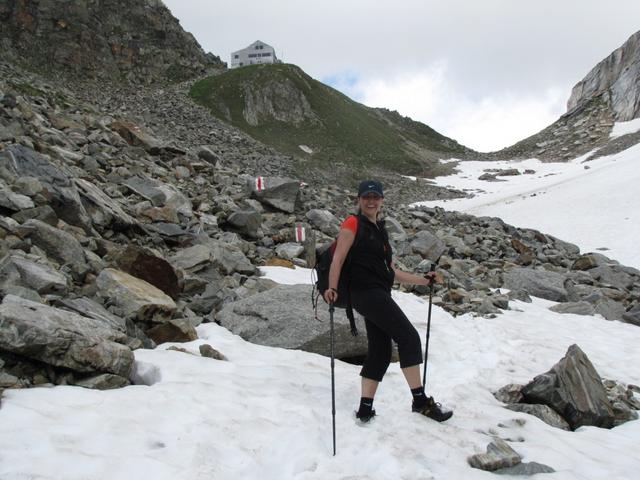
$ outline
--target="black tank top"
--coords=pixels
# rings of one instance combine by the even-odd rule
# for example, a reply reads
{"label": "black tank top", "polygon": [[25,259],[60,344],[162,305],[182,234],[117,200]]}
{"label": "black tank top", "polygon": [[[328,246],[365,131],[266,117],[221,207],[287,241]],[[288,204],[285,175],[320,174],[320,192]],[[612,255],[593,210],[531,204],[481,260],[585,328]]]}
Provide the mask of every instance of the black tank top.
{"label": "black tank top", "polygon": [[363,215],[358,215],[358,230],[355,241],[350,250],[350,289],[355,291],[373,288],[382,288],[386,290],[391,290],[395,275],[391,267],[392,251],[389,243],[384,221],[379,221],[375,224]]}

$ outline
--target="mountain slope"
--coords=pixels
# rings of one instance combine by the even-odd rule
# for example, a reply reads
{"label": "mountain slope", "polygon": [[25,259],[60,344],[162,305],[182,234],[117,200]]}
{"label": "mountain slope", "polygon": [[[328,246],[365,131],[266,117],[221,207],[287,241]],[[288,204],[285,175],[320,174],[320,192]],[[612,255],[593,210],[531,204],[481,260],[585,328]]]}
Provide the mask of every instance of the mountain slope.
{"label": "mountain slope", "polygon": [[184,31],[177,20],[160,0],[114,0],[64,1],[7,0],[0,3],[0,44],[3,54],[31,68],[42,72],[57,74],[63,72],[77,74],[84,76],[111,80],[123,78],[140,83],[149,83],[154,80],[177,80],[189,78],[210,68],[223,66],[218,57],[205,53],[192,35]]}
{"label": "mountain slope", "polygon": [[500,159],[517,158],[538,158],[544,161],[567,161],[599,148],[605,154],[617,153],[640,141],[639,135],[611,141],[610,136],[615,122],[624,122],[640,117],[640,32],[636,32],[624,44],[595,66],[573,89],[567,105],[567,112],[551,125],[538,133],[492,155]]}
{"label": "mountain slope", "polygon": [[294,65],[276,64],[251,66],[233,70],[203,80],[192,86],[191,95],[197,102],[208,107],[214,115],[225,120],[263,142],[298,158],[301,164],[309,160],[322,165],[339,163],[352,169],[379,169],[408,174],[430,174],[437,167],[437,159],[472,155],[473,151],[442,135],[427,126],[386,110],[370,108],[353,101],[339,92],[315,80]]}

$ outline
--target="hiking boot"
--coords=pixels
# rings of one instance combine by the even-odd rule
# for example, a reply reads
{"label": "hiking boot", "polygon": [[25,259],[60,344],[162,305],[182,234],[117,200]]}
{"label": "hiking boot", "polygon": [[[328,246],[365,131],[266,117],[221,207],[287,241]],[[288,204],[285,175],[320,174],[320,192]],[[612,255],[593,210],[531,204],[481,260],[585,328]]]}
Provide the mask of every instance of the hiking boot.
{"label": "hiking boot", "polygon": [[432,419],[439,422],[443,422],[449,419],[453,415],[453,411],[447,411],[443,410],[441,404],[434,401],[433,397],[427,397],[427,404],[420,406],[412,405],[412,411],[419,413]]}
{"label": "hiking boot", "polygon": [[360,420],[363,424],[368,422],[376,416],[376,412],[373,408],[370,413],[362,414],[356,410],[355,414],[356,418]]}

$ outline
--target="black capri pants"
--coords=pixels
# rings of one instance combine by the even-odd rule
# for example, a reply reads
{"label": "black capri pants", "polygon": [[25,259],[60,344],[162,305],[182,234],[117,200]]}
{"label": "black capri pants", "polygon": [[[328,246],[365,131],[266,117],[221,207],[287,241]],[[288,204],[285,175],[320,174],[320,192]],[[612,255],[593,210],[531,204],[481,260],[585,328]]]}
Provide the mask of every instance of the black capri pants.
{"label": "black capri pants", "polygon": [[392,351],[392,339],[397,345],[401,368],[422,364],[422,353],[420,337],[418,333],[404,313],[391,297],[391,292],[381,288],[372,288],[365,290],[355,290],[351,292],[351,300],[352,306],[358,313],[364,317],[368,341],[368,353],[360,374],[363,377],[377,381],[381,381],[390,363]]}

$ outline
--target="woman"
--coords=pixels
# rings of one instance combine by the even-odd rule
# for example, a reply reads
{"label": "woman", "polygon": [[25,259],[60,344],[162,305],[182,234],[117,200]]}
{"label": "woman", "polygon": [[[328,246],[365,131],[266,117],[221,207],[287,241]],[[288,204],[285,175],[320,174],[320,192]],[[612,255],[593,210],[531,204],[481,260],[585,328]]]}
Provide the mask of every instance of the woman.
{"label": "woman", "polygon": [[[430,285],[435,279],[435,273],[431,272],[423,277],[411,274],[397,269],[392,260],[392,253],[383,221],[377,221],[384,199],[382,186],[378,181],[368,180],[360,183],[358,193],[359,216],[351,216],[342,224],[329,273],[329,288],[325,291],[324,298],[329,304],[337,300],[337,287],[344,260],[353,246],[349,266],[349,289],[353,308],[364,317],[368,341],[368,354],[361,371],[361,402],[355,417],[366,423],[376,415],[372,406],[376,390],[389,365],[392,352],[392,339],[397,344],[401,368],[413,396],[412,410],[440,422],[451,418],[452,412],[445,412],[433,398],[426,396],[420,377],[420,365],[422,361],[422,349],[419,335],[404,313],[391,297],[391,288],[394,282],[422,285]],[[358,234],[358,240],[354,246],[357,230],[362,229]]]}

